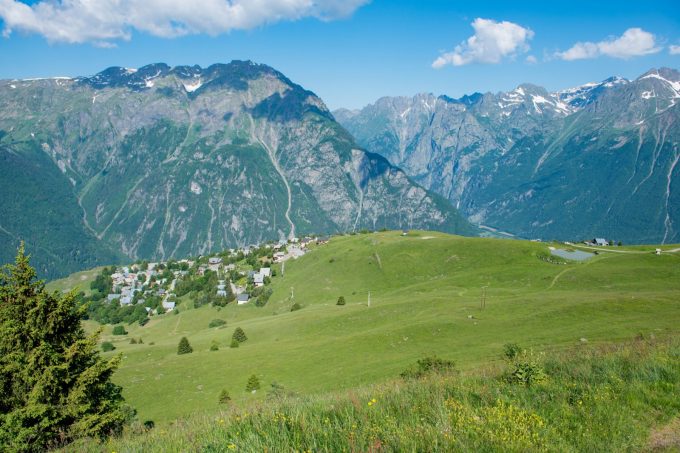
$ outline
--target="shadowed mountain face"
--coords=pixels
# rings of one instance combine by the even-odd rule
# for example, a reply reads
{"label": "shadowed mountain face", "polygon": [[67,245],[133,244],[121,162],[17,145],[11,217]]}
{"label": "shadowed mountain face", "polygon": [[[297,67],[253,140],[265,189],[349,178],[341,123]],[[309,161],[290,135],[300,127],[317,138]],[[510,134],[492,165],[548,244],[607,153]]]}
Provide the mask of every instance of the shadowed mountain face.
{"label": "shadowed mountain face", "polygon": [[383,98],[359,111],[340,110],[334,115],[366,148],[387,158],[419,183],[441,194],[473,221],[526,237],[573,239],[600,236],[631,243],[680,242],[680,149],[680,73],[670,68],[650,71],[633,81],[616,78],[554,93],[532,85],[522,85],[509,93],[477,94],[458,99],[421,94],[411,98]]}
{"label": "shadowed mountain face", "polygon": [[477,231],[443,199],[412,183],[405,174],[379,155],[365,153],[335,120],[320,99],[268,66],[236,61],[206,68],[155,64],[138,69],[110,68],[94,76],[70,79],[0,80],[0,153],[4,193],[0,203],[0,230],[3,261],[12,256],[17,242],[25,238],[29,250],[43,249],[55,256],[41,264],[44,276],[64,275],[91,264],[115,260],[121,253],[130,258],[165,259],[297,235],[369,228],[426,228],[472,235]]}

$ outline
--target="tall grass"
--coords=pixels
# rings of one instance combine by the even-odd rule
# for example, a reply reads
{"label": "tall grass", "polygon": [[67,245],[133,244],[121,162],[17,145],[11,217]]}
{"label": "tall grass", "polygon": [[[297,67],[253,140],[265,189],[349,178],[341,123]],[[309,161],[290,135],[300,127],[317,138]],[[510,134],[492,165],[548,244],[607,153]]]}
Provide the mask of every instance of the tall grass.
{"label": "tall grass", "polygon": [[651,428],[665,425],[680,415],[680,338],[665,340],[639,340],[614,346],[598,347],[584,345],[572,351],[554,354],[539,361],[548,378],[537,384],[527,386],[509,382],[507,370],[494,369],[463,375],[454,373],[432,374],[420,379],[401,380],[348,392],[303,398],[278,397],[252,406],[247,410],[234,409],[179,421],[172,425],[145,432],[133,427],[121,437],[102,443],[90,440],[69,446],[68,451],[142,452],[317,451],[375,451],[560,451],[636,451],[646,448]]}

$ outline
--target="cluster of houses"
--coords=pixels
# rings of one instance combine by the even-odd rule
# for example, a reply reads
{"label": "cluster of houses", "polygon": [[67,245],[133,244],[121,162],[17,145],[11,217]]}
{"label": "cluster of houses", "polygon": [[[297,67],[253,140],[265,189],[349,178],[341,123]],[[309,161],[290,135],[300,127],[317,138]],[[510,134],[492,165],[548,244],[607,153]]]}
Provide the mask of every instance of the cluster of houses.
{"label": "cluster of houses", "polygon": [[142,287],[149,282],[151,276],[155,275],[155,272],[151,266],[145,271],[132,272],[130,268],[126,266],[119,269],[111,275],[112,283],[112,293],[107,295],[107,300],[110,302],[118,300],[121,306],[129,305],[132,303],[135,293],[142,291]]}
{"label": "cluster of houses", "polygon": [[[160,263],[149,263],[144,271],[138,265],[128,266],[124,266],[118,269],[111,275],[112,285],[112,293],[107,295],[108,302],[118,301],[122,307],[133,304],[136,293],[143,293],[145,295],[156,295],[162,297],[162,306],[164,310],[169,311],[175,309],[175,302],[169,301],[173,296],[172,292],[178,278],[182,278],[188,274],[188,271],[178,270],[173,271],[174,278],[168,283],[168,279],[162,278],[152,281],[152,277],[158,277],[160,273],[158,269]],[[194,262],[189,260],[182,260],[178,263],[185,263],[188,268],[193,266]],[[144,302],[144,299],[140,299],[139,302]],[[152,310],[147,307],[147,311]]]}
{"label": "cluster of houses", "polygon": [[[190,272],[185,270],[173,271],[174,277],[169,283],[166,278],[154,279],[160,275],[159,266],[165,263],[149,263],[144,271],[137,265],[121,267],[111,276],[113,292],[107,296],[109,302],[118,301],[121,306],[132,305],[136,293],[150,294],[162,297],[162,306],[165,311],[175,310],[174,294],[173,293],[177,280],[187,276]],[[220,278],[215,289],[217,296],[227,297],[227,283],[240,306],[249,302],[250,296],[247,292],[247,287],[237,285],[225,278],[228,273],[237,270],[236,264],[225,264],[222,257],[216,256],[194,268],[195,262],[190,260],[182,260],[178,263],[186,263],[185,269],[193,269],[199,275],[203,275],[209,270],[216,273]],[[262,247],[273,249],[273,262],[282,263],[290,259],[296,259],[306,254],[308,245],[313,244],[324,244],[330,241],[328,237],[305,237],[281,241],[275,244],[267,244]],[[247,274],[248,281],[255,287],[262,287],[272,275],[272,268],[260,266],[259,270],[240,273],[244,278]],[[238,249],[232,249],[228,251],[231,258],[239,255],[248,256],[258,246],[249,246]]]}
{"label": "cluster of houses", "polygon": [[307,251],[307,246],[312,243],[321,244],[326,244],[330,238],[326,237],[315,238],[309,237],[304,238],[293,238],[288,245],[285,241],[282,241],[273,247],[275,251],[273,255],[274,263],[280,263],[292,259],[296,259],[304,255]]}
{"label": "cluster of houses", "polygon": [[[198,275],[203,275],[209,270],[216,273],[227,272],[235,270],[236,266],[233,264],[223,265],[223,259],[220,257],[210,257],[207,264],[203,264],[198,267],[197,271]],[[229,254],[235,255],[239,252],[232,249]]]}

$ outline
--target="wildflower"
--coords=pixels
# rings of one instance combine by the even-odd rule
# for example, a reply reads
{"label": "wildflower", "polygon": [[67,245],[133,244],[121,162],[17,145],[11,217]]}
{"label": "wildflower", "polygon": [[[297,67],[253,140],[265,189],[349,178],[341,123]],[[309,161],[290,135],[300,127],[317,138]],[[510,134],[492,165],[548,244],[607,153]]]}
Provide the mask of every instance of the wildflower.
{"label": "wildflower", "polygon": [[232,443],[231,443],[228,445],[228,449],[232,450],[236,449],[236,445]]}

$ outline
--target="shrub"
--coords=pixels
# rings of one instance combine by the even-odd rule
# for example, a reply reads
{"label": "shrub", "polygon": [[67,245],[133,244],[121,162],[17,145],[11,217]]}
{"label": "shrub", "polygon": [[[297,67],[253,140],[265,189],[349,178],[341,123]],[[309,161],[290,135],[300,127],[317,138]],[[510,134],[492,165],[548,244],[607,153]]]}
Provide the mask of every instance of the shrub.
{"label": "shrub", "polygon": [[336,305],[342,306],[346,305],[346,302],[344,296],[340,296],[337,301]]}
{"label": "shrub", "polygon": [[193,348],[191,346],[187,338],[186,337],[182,337],[178,345],[177,354],[179,355],[191,353],[193,352]]}
{"label": "shrub", "polygon": [[509,371],[506,376],[506,380],[510,383],[519,384],[529,387],[535,384],[540,383],[546,380],[547,376],[543,367],[539,360],[531,353],[523,352],[517,356],[516,356]]}
{"label": "shrub", "polygon": [[219,345],[217,341],[213,340],[209,349],[211,351],[218,351],[219,349]]}
{"label": "shrub", "polygon": [[116,349],[113,343],[106,341],[102,343],[101,346],[102,351],[107,352],[108,352],[112,351]]}
{"label": "shrub", "polygon": [[128,333],[122,325],[117,325],[113,327],[112,335],[125,335]]}
{"label": "shrub", "polygon": [[129,343],[132,344],[137,344],[137,340],[135,338],[131,338]]}
{"label": "shrub", "polygon": [[296,395],[295,392],[287,391],[283,385],[276,382],[272,382],[270,390],[268,390],[266,395],[268,399],[275,400],[280,400],[289,397],[293,397]]}
{"label": "shrub", "polygon": [[208,326],[209,328],[213,328],[217,327],[226,326],[227,322],[225,320],[221,319],[213,319],[209,324]]}
{"label": "shrub", "polygon": [[455,365],[454,361],[445,360],[435,356],[431,357],[427,357],[417,360],[416,366],[408,369],[401,373],[401,378],[419,378],[431,373],[442,373],[453,370]]}
{"label": "shrub", "polygon": [[231,398],[229,392],[225,389],[223,389],[220,393],[218,398],[218,402],[221,404],[227,404],[231,402]]}
{"label": "shrub", "polygon": [[518,344],[514,343],[508,343],[504,345],[503,350],[503,355],[506,359],[511,360],[513,360],[517,357],[522,353],[522,349],[521,348]]}
{"label": "shrub", "polygon": [[230,348],[238,348],[240,344],[238,340],[234,339],[232,339],[230,344]]}
{"label": "shrub", "polygon": [[246,391],[251,392],[253,393],[261,388],[259,378],[254,374],[250,376],[246,385]]}
{"label": "shrub", "polygon": [[153,429],[155,426],[155,422],[152,420],[147,420],[143,422],[143,425],[144,427],[147,431]]}
{"label": "shrub", "polygon": [[245,333],[242,328],[238,327],[237,327],[234,332],[232,336],[232,339],[237,341],[240,343],[244,342],[248,339]]}
{"label": "shrub", "polygon": [[293,312],[299,310],[303,308],[299,303],[294,303],[291,307],[290,311]]}

